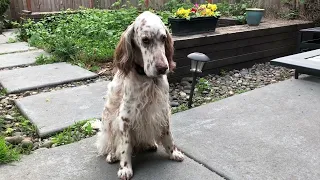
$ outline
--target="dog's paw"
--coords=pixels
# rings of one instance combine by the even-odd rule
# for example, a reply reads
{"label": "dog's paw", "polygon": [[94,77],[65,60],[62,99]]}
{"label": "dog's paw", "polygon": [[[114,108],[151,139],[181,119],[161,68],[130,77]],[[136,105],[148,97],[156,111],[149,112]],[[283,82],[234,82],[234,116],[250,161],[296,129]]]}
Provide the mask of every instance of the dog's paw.
{"label": "dog's paw", "polygon": [[106,158],[106,161],[111,164],[112,163],[114,163],[118,161],[119,160],[113,153],[109,153]]}
{"label": "dog's paw", "polygon": [[118,171],[118,177],[122,180],[130,180],[133,175],[133,173],[132,168],[124,167],[120,167],[120,169]]}
{"label": "dog's paw", "polygon": [[183,153],[176,149],[171,153],[170,158],[171,160],[178,161],[180,162],[184,160],[184,156]]}

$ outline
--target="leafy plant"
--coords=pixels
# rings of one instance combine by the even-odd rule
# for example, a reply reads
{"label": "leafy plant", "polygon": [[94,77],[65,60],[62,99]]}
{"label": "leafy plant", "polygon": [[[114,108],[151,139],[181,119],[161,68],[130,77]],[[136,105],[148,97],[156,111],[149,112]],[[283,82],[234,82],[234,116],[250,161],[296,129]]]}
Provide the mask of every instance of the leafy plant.
{"label": "leafy plant", "polygon": [[10,2],[9,0],[0,0],[0,16],[2,16],[7,10],[9,6]]}
{"label": "leafy plant", "polygon": [[10,145],[7,145],[5,139],[2,137],[0,137],[0,164],[4,164],[14,161],[19,160],[19,152],[14,148]]}
{"label": "leafy plant", "polygon": [[26,132],[28,132],[26,133],[30,135],[32,134],[36,134],[36,128],[29,120],[22,116],[18,116],[17,119],[20,122],[19,125],[25,133]]}
{"label": "leafy plant", "polygon": [[2,33],[2,29],[4,26],[4,14],[7,10],[9,6],[10,2],[9,0],[0,0],[0,33]]}
{"label": "leafy plant", "polygon": [[240,89],[235,92],[237,94],[241,94],[246,92],[249,91],[244,89]]}
{"label": "leafy plant", "polygon": [[41,54],[40,56],[36,57],[36,64],[40,65],[43,64],[49,64],[53,63],[58,62],[60,61],[54,56],[48,56]]}
{"label": "leafy plant", "polygon": [[232,17],[237,20],[238,20],[239,24],[245,24],[246,22],[246,17],[245,19],[246,13],[246,9],[248,8],[255,7],[256,5],[256,1],[254,0],[241,0],[240,2],[232,4],[229,4],[229,2],[225,0],[217,4],[218,8],[221,13],[223,16]]}
{"label": "leafy plant", "polygon": [[0,116],[0,135],[2,131],[5,127],[4,120],[5,122],[4,117]]}
{"label": "leafy plant", "polygon": [[85,120],[87,121],[83,121],[75,123],[74,125],[66,129],[62,132],[57,134],[52,137],[52,142],[58,146],[72,143],[80,140],[88,136],[91,136],[95,134],[95,131],[92,126],[90,120]]}
{"label": "leafy plant", "polygon": [[188,9],[193,7],[195,5],[189,0],[170,0],[164,4],[161,9],[164,11],[175,12],[181,7],[182,8]]}
{"label": "leafy plant", "polygon": [[[112,59],[115,47],[122,33],[138,14],[137,8],[131,8],[121,8],[117,10],[82,9],[77,12],[69,13],[71,12],[66,11],[59,15],[47,17],[38,22],[34,22],[29,19],[22,24],[19,39],[26,40],[32,45],[44,49],[52,54],[56,59],[53,61],[64,61],[76,64],[84,64],[85,67],[92,67],[97,63]],[[38,62],[40,63],[53,62],[40,56]]]}
{"label": "leafy plant", "polygon": [[17,39],[9,37],[11,38],[8,39],[8,43],[13,43],[17,42]]}
{"label": "leafy plant", "polygon": [[2,88],[4,89],[0,89],[0,96],[2,96],[6,95],[6,89]]}
{"label": "leafy plant", "polygon": [[172,114],[180,112],[187,110],[188,110],[188,108],[186,104],[181,104],[180,106],[173,108],[172,109]]}
{"label": "leafy plant", "polygon": [[199,93],[202,93],[204,91],[210,90],[212,85],[211,85],[209,81],[204,78],[200,78],[198,81],[197,86],[196,84],[196,88],[197,88]]}

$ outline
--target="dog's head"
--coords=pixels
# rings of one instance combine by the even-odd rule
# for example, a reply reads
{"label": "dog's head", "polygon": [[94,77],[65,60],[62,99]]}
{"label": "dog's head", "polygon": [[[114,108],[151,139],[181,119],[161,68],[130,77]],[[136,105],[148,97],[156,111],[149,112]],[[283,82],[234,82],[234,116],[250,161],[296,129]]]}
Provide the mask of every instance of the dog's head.
{"label": "dog's head", "polygon": [[171,71],[175,68],[175,63],[173,60],[173,41],[171,35],[166,27],[160,18],[160,17],[148,11],[145,11],[136,18],[136,19],[123,33],[116,49],[114,59],[115,65],[124,76],[128,75],[130,71],[134,70],[135,66],[141,66],[148,77],[155,77],[160,76],[166,74]]}

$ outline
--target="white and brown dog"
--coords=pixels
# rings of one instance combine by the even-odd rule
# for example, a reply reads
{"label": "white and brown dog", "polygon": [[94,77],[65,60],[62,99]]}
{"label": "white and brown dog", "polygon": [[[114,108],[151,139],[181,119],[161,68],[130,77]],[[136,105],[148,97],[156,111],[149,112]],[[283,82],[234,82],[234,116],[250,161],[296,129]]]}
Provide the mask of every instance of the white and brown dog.
{"label": "white and brown dog", "polygon": [[173,60],[173,40],[167,28],[158,16],[150,12],[146,11],[139,15],[136,19],[126,30],[122,35],[119,43],[115,51],[114,61],[116,69],[116,73],[112,81],[108,87],[106,102],[102,117],[102,124],[101,129],[98,135],[97,146],[100,155],[107,155],[107,162],[112,163],[120,160],[120,167],[118,173],[118,177],[122,179],[130,179],[133,175],[131,157],[133,151],[157,149],[157,143],[161,143],[172,160],[181,161],[184,159],[183,154],[175,147],[171,133],[170,118],[171,113],[169,101],[169,84],[167,78],[167,74],[175,68],[175,64]]}

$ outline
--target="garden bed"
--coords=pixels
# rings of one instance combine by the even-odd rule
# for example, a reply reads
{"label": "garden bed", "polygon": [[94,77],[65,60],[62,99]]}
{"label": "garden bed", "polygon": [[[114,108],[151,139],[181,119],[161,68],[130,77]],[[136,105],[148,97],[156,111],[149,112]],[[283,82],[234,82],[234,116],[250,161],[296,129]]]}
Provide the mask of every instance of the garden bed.
{"label": "garden bed", "polygon": [[230,69],[234,68],[238,69],[244,67],[251,66],[256,63],[266,62],[276,58],[292,54],[296,52],[298,37],[298,33],[300,29],[308,28],[314,26],[312,22],[299,20],[289,21],[276,20],[268,21],[268,20],[255,27],[250,27],[247,25],[237,25],[217,28],[215,32],[189,36],[178,37],[174,37],[175,45],[175,53],[174,58],[177,63],[177,68],[174,73],[169,76],[170,81],[176,81],[191,75],[190,70],[190,60],[186,58],[189,53],[196,52],[201,52],[207,54],[211,60],[205,66],[202,75],[217,73],[222,69]]}

